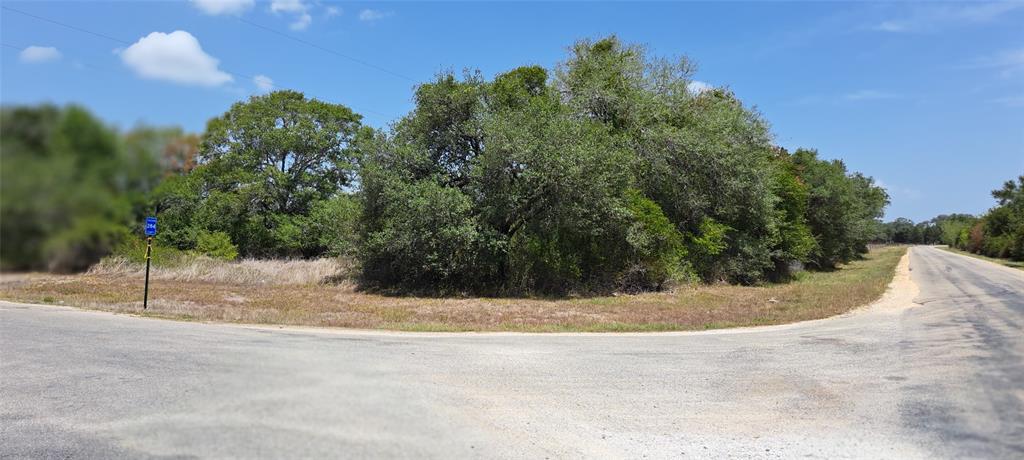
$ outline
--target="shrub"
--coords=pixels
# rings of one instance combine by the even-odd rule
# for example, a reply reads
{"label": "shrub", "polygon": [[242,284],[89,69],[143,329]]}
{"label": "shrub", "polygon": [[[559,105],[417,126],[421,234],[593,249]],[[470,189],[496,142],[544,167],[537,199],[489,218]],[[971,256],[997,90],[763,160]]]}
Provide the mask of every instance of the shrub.
{"label": "shrub", "polygon": [[[159,234],[154,240],[151,251],[151,265],[161,267],[175,267],[190,264],[198,255],[193,251],[184,251],[166,244]],[[146,240],[132,235],[127,237],[114,247],[109,258],[124,260],[133,265],[145,264],[146,246]]]}
{"label": "shrub", "polygon": [[197,242],[197,251],[207,256],[217,259],[229,261],[237,258],[238,254],[238,249],[231,241],[230,236],[224,232],[204,232],[199,235]]}
{"label": "shrub", "polygon": [[682,235],[655,202],[645,197],[635,189],[627,192],[627,201],[631,222],[626,232],[626,241],[629,245],[632,259],[620,278],[620,288],[627,291],[636,291],[654,289],[660,290],[670,283],[687,278],[685,259],[687,254]]}
{"label": "shrub", "polygon": [[368,222],[361,252],[365,278],[373,284],[412,290],[424,289],[444,292],[472,287],[494,287],[504,245],[494,235],[479,227],[470,214],[471,200],[458,190],[429,181],[409,183],[383,179],[389,185],[378,193],[368,207],[376,215]]}
{"label": "shrub", "polygon": [[85,270],[111,252],[119,243],[127,238],[128,230],[124,226],[108,222],[102,219],[92,218],[87,218],[75,222],[70,228],[56,233],[47,241],[43,248],[43,254],[47,261],[47,269],[52,272],[75,272]]}

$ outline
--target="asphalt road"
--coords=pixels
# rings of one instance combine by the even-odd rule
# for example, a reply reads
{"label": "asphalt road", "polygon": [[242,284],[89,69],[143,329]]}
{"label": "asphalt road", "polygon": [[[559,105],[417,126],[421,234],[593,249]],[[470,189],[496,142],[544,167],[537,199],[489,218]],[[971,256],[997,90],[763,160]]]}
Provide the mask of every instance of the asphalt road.
{"label": "asphalt road", "polygon": [[911,251],[909,275],[877,306],[837,318],[785,326],[704,333],[594,335],[418,334],[263,328],[165,321],[63,308],[0,303],[0,458],[107,458],[512,457],[617,457],[1024,458],[1024,272],[921,246]]}

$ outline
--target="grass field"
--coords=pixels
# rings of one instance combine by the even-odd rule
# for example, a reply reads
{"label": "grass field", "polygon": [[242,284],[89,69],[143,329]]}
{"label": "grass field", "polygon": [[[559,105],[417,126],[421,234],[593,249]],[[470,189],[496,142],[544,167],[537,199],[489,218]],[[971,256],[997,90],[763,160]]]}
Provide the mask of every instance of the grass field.
{"label": "grass field", "polygon": [[971,257],[995,263],[1009,267],[1024,270],[1024,262],[998,258],[989,257],[946,246],[941,246],[940,249],[946,250],[946,251]]}
{"label": "grass field", "polygon": [[[294,276],[296,269],[281,262],[243,262],[225,270],[243,270],[245,276],[226,276],[223,268],[154,270],[148,311],[141,311],[142,275],[136,266],[109,264],[82,275],[17,274],[0,276],[0,298],[14,301],[57,304],[146,316],[188,320],[428,331],[651,331],[692,330],[785,323],[833,316],[876,300],[884,292],[905,249],[901,247],[874,248],[862,261],[857,261],[830,272],[807,272],[791,283],[760,286],[700,285],[680,288],[673,292],[568,299],[463,297],[451,298],[395,297],[359,292],[347,281],[339,284],[312,282],[310,276]],[[330,273],[320,261],[310,269],[320,277]]]}

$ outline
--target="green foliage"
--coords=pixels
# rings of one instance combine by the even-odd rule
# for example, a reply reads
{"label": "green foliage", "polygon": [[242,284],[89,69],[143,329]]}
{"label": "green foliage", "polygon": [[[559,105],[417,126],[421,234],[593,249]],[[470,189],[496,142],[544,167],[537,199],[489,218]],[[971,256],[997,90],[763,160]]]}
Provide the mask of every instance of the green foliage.
{"label": "green foliage", "polygon": [[[849,260],[864,252],[888,197],[868,177],[848,173],[842,164],[818,160],[814,152],[791,155],[773,146],[767,124],[727,90],[717,89],[695,94],[688,89],[693,66],[684,58],[669,60],[648,57],[644,48],[626,45],[614,37],[577,43],[549,86],[547,71],[535,66],[517,68],[488,82],[477,73],[467,73],[460,79],[448,72],[416,89],[416,108],[389,132],[371,135],[364,145],[362,241],[366,281],[386,287],[556,293],[579,291],[662,289],[674,280],[692,277],[748,283],[787,278],[794,263],[812,261],[825,268]],[[396,205],[421,193],[458,211],[444,220],[428,220],[418,214],[423,208]],[[427,247],[463,247],[468,253],[439,254],[415,249],[402,233],[410,231],[458,240],[432,243]]]}
{"label": "green foliage", "polygon": [[929,221],[915,225],[907,219],[898,219],[885,225],[884,241],[901,243],[946,244],[952,247],[994,258],[1006,258],[1014,260],[1024,260],[1024,174],[1013,181],[1006,181],[1000,189],[991,192],[998,204],[980,217],[963,214],[941,215]]}
{"label": "green foliage", "polygon": [[[241,255],[248,257],[307,257],[336,253],[351,247],[354,218],[353,212],[335,209],[337,205],[328,204],[354,179],[356,158],[352,144],[361,118],[344,106],[308,99],[295,91],[278,91],[234,104],[229,111],[209,122],[200,147],[198,166],[187,175],[167,180],[153,195],[168,229],[167,241],[181,249],[196,248],[202,234],[220,232],[227,233]],[[335,223],[324,220],[333,218],[346,219]]]}
{"label": "green foliage", "polygon": [[875,239],[877,222],[888,202],[888,197],[884,190],[874,185],[872,180],[857,173],[848,174],[845,165],[839,160],[827,161],[818,159],[816,151],[800,149],[793,153],[792,159],[802,180],[810,187],[807,210],[807,222],[817,243],[809,262],[818,268],[829,269],[852,260],[865,251],[867,242]]}
{"label": "green foliage", "polygon": [[628,268],[620,284],[627,290],[661,289],[666,283],[685,279],[688,274],[686,270],[686,249],[683,236],[655,202],[645,197],[638,190],[632,189],[626,193],[628,210],[632,221],[626,231],[626,241],[629,245],[633,266]]}
{"label": "green foliage", "polygon": [[504,248],[501,240],[478,225],[470,214],[472,204],[468,197],[457,190],[430,180],[411,182],[399,180],[390,171],[366,169],[364,175],[366,202],[363,243],[360,254],[363,264],[364,276],[369,282],[386,287],[403,287],[407,289],[429,289],[443,292],[492,283],[500,270],[495,261]]}
{"label": "green foliage", "polygon": [[993,191],[992,195],[997,201],[998,205],[976,220],[963,219],[959,226],[949,228],[951,232],[956,229],[960,232],[955,241],[955,247],[991,257],[1006,258],[1014,260],[1024,260],[1024,174],[1015,181],[1006,181],[1001,188]]}
{"label": "green foliage", "polygon": [[952,214],[950,215],[940,215],[927,221],[917,223],[905,218],[898,218],[893,221],[882,224],[875,241],[887,243],[912,244],[945,244],[951,247],[960,247],[966,240],[966,231],[978,220],[974,216],[963,214]]}
{"label": "green foliage", "polygon": [[306,244],[304,251],[310,253],[337,256],[351,255],[355,252],[358,239],[357,223],[361,212],[361,203],[354,195],[340,194],[325,200],[316,202],[313,206],[308,217],[302,220],[301,226],[302,232],[301,240]]}
{"label": "green foliage", "polygon": [[[155,267],[173,267],[189,265],[198,255],[195,251],[182,251],[172,246],[164,245],[158,236],[152,244],[151,255],[151,264]],[[111,255],[115,257],[119,257],[132,263],[140,265],[145,264],[146,246],[146,240],[135,236],[128,236],[113,248]]]}
{"label": "green foliage", "polygon": [[196,250],[204,255],[217,259],[229,261],[236,259],[238,255],[237,247],[232,243],[228,234],[224,232],[203,232],[198,235]]}
{"label": "green foliage", "polygon": [[[76,270],[110,250],[136,253],[138,241],[119,230],[155,209],[162,225],[156,248],[161,257],[302,257],[356,255],[361,260],[364,284],[390,290],[527,294],[659,290],[686,279],[748,283],[790,279],[792,267],[830,268],[862,255],[869,239],[952,239],[988,251],[1017,254],[1024,239],[1013,236],[1021,224],[1016,212],[993,212],[981,227],[968,220],[879,224],[888,195],[868,177],[847,171],[842,162],[821,160],[812,149],[789,153],[775,146],[767,122],[726,88],[691,92],[693,66],[686,58],[662,59],[614,37],[576,43],[554,73],[536,65],[520,67],[487,80],[479,72],[445,73],[415,89],[415,109],[383,132],[359,125],[361,117],[345,107],[310,99],[295,91],[278,91],[239,102],[209,123],[201,141],[178,130],[140,126],[120,137],[77,108],[4,111],[2,210],[3,267],[25,267],[47,259]],[[1014,207],[1021,187],[1012,183],[997,193],[1003,207]]]}
{"label": "green foliage", "polygon": [[158,147],[132,144],[129,139],[140,127],[122,136],[104,125],[84,109],[76,106],[62,108],[45,105],[37,107],[9,107],[2,110],[2,145],[0,149],[3,166],[0,170],[0,239],[4,243],[0,255],[0,267],[6,270],[46,269],[54,271],[75,271],[85,269],[111,250],[125,234],[128,227],[139,221],[144,209],[145,195],[159,177]]}

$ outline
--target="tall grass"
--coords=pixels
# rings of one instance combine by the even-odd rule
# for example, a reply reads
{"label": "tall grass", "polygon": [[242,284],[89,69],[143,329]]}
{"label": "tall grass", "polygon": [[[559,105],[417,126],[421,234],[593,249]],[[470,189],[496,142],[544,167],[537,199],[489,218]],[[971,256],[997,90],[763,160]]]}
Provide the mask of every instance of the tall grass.
{"label": "tall grass", "polygon": [[[175,255],[178,259],[172,264],[154,265],[150,273],[151,279],[196,282],[255,285],[303,285],[345,281],[351,268],[351,263],[341,259],[293,260],[244,260],[236,262],[229,262],[193,254],[183,256]],[[89,270],[88,274],[93,275],[138,277],[143,275],[145,267],[143,262],[132,260],[122,256],[112,256],[104,259]]]}

